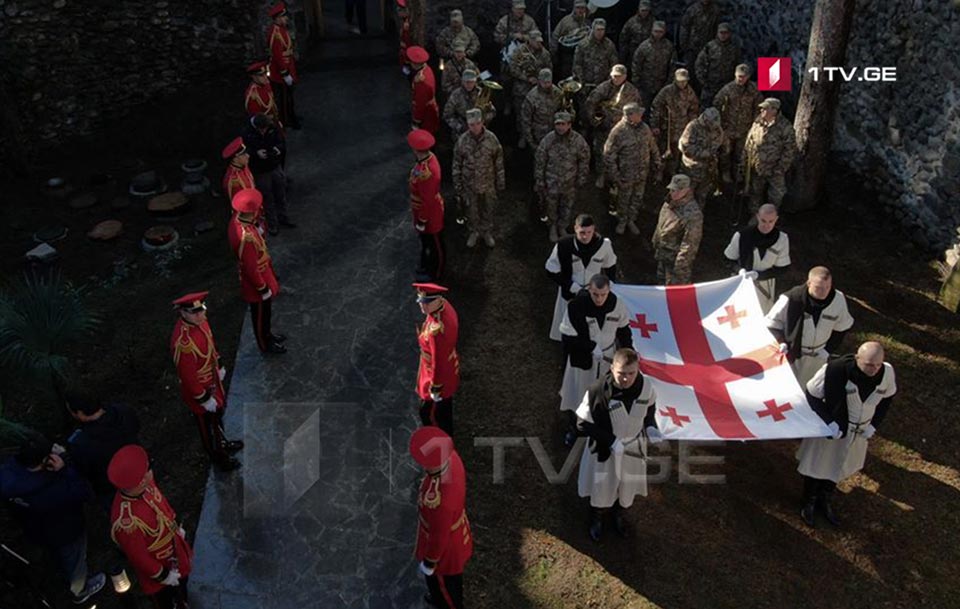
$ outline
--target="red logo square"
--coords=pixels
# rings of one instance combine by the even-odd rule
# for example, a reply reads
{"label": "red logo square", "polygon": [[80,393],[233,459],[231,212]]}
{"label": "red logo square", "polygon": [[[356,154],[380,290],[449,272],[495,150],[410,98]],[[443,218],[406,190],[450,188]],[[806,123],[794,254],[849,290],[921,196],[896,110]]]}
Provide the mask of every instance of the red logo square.
{"label": "red logo square", "polygon": [[791,57],[758,57],[757,82],[757,88],[761,91],[784,91],[789,92],[792,88]]}

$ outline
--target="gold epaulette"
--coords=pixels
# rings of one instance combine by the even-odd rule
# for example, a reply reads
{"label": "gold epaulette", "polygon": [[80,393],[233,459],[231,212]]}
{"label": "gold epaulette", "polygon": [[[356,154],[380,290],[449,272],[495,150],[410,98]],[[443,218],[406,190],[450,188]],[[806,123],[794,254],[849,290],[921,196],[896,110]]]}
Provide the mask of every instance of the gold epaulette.
{"label": "gold epaulette", "polygon": [[173,357],[174,364],[177,365],[182,354],[185,353],[199,355],[199,349],[195,342],[190,334],[189,328],[185,324],[181,324],[180,329],[180,334],[175,345]]}

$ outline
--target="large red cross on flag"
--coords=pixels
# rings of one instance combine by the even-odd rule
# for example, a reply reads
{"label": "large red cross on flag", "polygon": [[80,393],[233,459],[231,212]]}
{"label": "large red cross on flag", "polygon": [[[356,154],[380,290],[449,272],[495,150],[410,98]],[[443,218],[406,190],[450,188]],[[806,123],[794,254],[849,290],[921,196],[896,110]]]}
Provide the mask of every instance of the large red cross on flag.
{"label": "large red cross on flag", "polygon": [[641,359],[641,370],[654,384],[657,394],[657,421],[665,436],[671,439],[706,440],[741,440],[813,437],[830,435],[828,428],[810,407],[784,355],[780,354],[776,342],[767,329],[751,278],[736,276],[724,280],[685,286],[645,286],[615,285],[613,291],[623,300],[633,320],[633,341]]}

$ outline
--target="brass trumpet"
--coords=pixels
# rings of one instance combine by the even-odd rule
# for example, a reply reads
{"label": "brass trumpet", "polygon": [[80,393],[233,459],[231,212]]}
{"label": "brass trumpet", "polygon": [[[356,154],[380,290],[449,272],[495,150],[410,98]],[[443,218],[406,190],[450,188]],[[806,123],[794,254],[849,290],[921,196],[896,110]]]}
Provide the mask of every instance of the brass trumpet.
{"label": "brass trumpet", "polygon": [[583,86],[576,78],[575,76],[571,76],[560,81],[558,85],[563,94],[562,103],[561,105],[564,111],[574,114],[575,112],[573,96],[581,90]]}
{"label": "brass trumpet", "polygon": [[480,89],[476,102],[476,106],[483,111],[485,122],[487,116],[492,108],[492,91],[503,91],[503,86],[498,82],[491,80],[481,80],[477,83]]}

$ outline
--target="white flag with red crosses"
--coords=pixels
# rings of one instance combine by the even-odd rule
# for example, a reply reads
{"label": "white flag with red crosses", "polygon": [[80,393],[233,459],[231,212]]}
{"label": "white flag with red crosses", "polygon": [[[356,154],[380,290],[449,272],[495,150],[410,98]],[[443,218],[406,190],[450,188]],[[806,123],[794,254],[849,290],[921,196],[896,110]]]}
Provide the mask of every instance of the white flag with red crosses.
{"label": "white flag with red crosses", "polygon": [[640,356],[641,371],[653,382],[657,393],[657,423],[668,439],[702,440],[744,440],[819,437],[830,435],[828,428],[810,406],[784,355],[779,353],[778,344],[767,329],[751,278],[735,276],[724,280],[685,286],[649,286],[615,285],[613,290],[630,312],[634,346]]}

